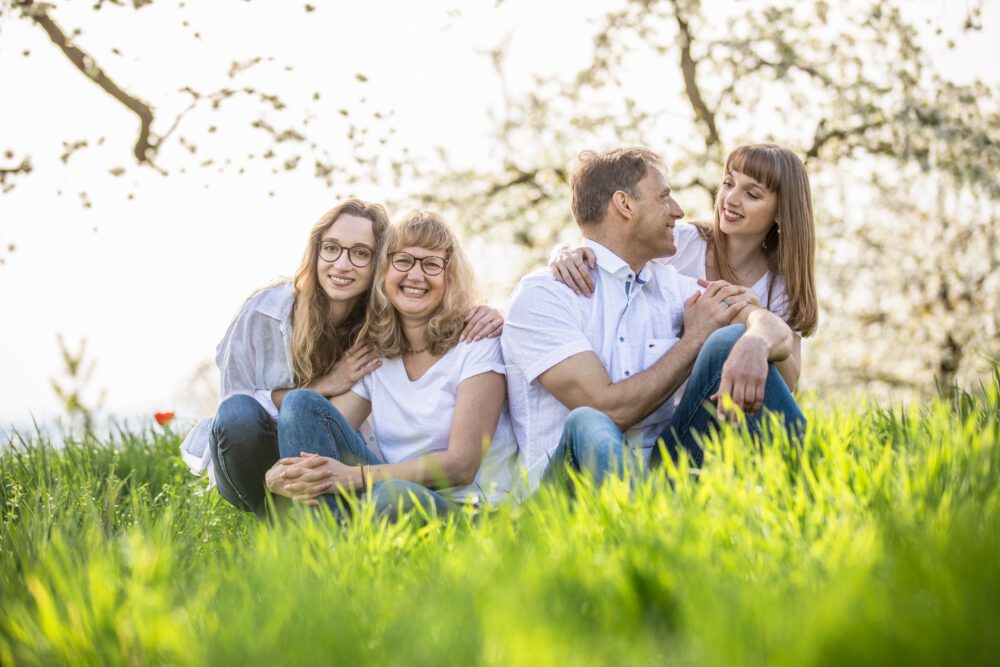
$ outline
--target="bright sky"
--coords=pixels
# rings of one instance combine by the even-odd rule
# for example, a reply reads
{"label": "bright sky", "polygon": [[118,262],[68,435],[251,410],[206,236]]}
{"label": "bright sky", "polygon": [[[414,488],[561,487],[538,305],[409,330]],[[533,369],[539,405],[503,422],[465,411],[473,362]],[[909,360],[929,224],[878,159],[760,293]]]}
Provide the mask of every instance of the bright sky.
{"label": "bright sky", "polygon": [[[196,367],[214,355],[214,348],[245,297],[258,286],[295,271],[309,226],[347,190],[328,190],[307,168],[275,175],[260,167],[245,176],[198,169],[164,178],[128,163],[136,125],[133,117],[75,70],[37,26],[8,15],[0,18],[1,148],[31,154],[36,171],[0,198],[0,248],[17,245],[0,268],[0,426],[48,419],[61,412],[49,380],[63,378],[56,337],[60,332],[72,346],[86,337],[88,356],[97,363],[88,398],[107,392],[103,408],[114,415],[135,417],[169,409],[193,418],[199,410],[189,386]],[[138,12],[109,5],[95,14],[90,2],[60,3],[55,16],[65,30],[84,29],[80,42],[126,90],[156,104],[163,118],[172,117],[189,99],[176,92],[185,84],[204,91],[249,82],[281,90],[285,103],[316,111],[312,131],[323,137],[342,137],[347,125],[336,110],[365,96],[368,111],[393,111],[398,140],[420,154],[445,145],[457,159],[471,163],[490,159],[490,111],[499,105],[500,87],[485,52],[511,35],[510,70],[514,87],[528,87],[531,73],[571,73],[588,58],[592,28],[586,21],[608,7],[605,3],[507,1],[496,8],[494,2],[316,2],[313,14],[289,3],[225,0],[178,9],[178,3],[161,0]],[[995,63],[1000,61],[1000,9],[994,1],[984,8],[985,32],[940,55],[943,68],[963,77],[981,75],[996,83]],[[915,0],[906,10],[955,25],[972,1]],[[258,148],[232,143],[253,140],[245,130],[229,136],[221,126],[213,148],[238,160]],[[92,146],[102,136],[106,142],[60,162],[61,141],[88,140]],[[236,80],[225,78],[230,62],[273,56]],[[401,194],[374,186],[354,193],[376,201]],[[118,179],[107,172],[117,164],[129,169]],[[82,208],[80,192],[86,192],[93,207]],[[368,83],[358,82],[355,72],[365,73]]]}

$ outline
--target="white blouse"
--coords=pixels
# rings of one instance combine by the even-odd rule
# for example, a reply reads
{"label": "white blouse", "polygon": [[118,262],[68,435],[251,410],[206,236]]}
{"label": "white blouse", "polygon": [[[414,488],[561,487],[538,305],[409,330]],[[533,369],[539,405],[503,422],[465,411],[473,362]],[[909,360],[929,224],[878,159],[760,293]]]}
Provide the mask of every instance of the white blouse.
{"label": "white blouse", "polygon": [[[291,349],[292,330],[291,321],[294,292],[291,280],[261,290],[248,299],[218,345],[216,352],[216,364],[220,371],[220,402],[233,395],[240,394],[253,396],[273,418],[278,419],[278,410],[271,398],[272,389],[294,387],[294,376]],[[214,483],[214,473],[209,442],[214,415],[199,421],[180,446],[182,458],[194,474],[200,475],[207,470],[210,478]],[[360,431],[372,450],[379,453],[370,426],[366,423]]]}
{"label": "white blouse", "polygon": [[[666,265],[673,266],[679,273],[698,279],[706,279],[706,258],[708,243],[701,235],[697,227],[693,224],[680,222],[674,227],[674,238],[677,249],[676,253],[670,257],[658,258],[654,261]],[[773,275],[768,271],[752,287],[764,307],[780,317],[784,321],[788,321],[788,299],[783,278],[779,275],[775,278],[773,291],[768,300],[768,293]]]}

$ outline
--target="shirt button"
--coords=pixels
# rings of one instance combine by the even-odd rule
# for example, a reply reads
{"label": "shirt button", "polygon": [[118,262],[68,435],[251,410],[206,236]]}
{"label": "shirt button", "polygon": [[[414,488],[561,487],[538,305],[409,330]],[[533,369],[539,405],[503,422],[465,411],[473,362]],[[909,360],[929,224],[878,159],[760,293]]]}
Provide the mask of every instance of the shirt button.
{"label": "shirt button", "polygon": [[624,342],[624,337],[619,337],[619,342]]}
{"label": "shirt button", "polygon": [[629,376],[630,374],[630,372],[629,371],[625,371],[624,374],[625,376]]}

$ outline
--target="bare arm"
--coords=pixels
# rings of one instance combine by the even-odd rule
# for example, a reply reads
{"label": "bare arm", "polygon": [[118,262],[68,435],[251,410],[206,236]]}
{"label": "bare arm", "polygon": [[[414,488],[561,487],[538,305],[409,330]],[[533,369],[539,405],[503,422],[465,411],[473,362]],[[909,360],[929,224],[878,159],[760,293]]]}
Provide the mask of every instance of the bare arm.
{"label": "bare arm", "polygon": [[545,371],[538,378],[543,387],[570,409],[583,406],[590,406],[608,415],[623,432],[653,412],[671,396],[690,374],[692,366],[706,338],[719,327],[729,324],[739,311],[746,306],[746,302],[730,299],[731,305],[724,304],[721,300],[739,293],[743,289],[718,280],[702,294],[694,294],[685,304],[685,331],[679,342],[661,358],[647,369],[619,382],[613,382],[597,355],[590,351],[571,356]]}
{"label": "bare arm", "polygon": [[[381,365],[382,361],[376,358],[376,352],[369,342],[359,342],[347,350],[331,371],[303,387],[317,392],[328,398],[346,394],[358,381]],[[276,388],[271,391],[271,399],[275,406],[279,408],[284,396],[295,388]]]}
{"label": "bare arm", "polygon": [[[431,488],[442,488],[473,483],[484,454],[483,443],[492,436],[499,420],[505,394],[505,378],[498,373],[488,372],[468,378],[459,385],[447,449],[404,462],[366,466],[348,466],[334,459],[320,456],[307,456],[279,461],[269,474],[268,484],[273,492],[308,501],[321,494],[336,493],[340,490],[360,490],[384,479],[395,479],[415,482]],[[370,403],[353,392],[349,392],[330,401],[356,429],[367,416]]]}
{"label": "bare arm", "polygon": [[[749,413],[758,411],[763,403],[765,385],[768,372],[768,362],[780,362],[786,360],[792,353],[792,335],[788,325],[776,315],[764,309],[747,306],[750,311],[746,318],[746,331],[735,343],[723,366],[719,390],[712,398],[716,400],[725,395],[730,396],[737,407]],[[726,417],[723,404],[718,404],[718,415],[721,420]]]}
{"label": "bare arm", "polygon": [[[794,392],[797,388],[797,384],[800,374],[801,344],[801,336],[792,333],[790,343],[790,352],[786,358],[780,360],[769,358],[775,365],[789,389]],[[751,313],[757,309],[762,308],[761,303],[752,289],[747,288],[745,293],[736,298],[745,298],[750,306],[738,313],[732,322],[746,324]],[[706,287],[711,283],[699,279],[700,286]]]}
{"label": "bare arm", "polygon": [[801,336],[793,333],[791,339],[791,352],[787,358],[781,361],[776,362],[776,367],[791,392],[796,392],[801,370]]}

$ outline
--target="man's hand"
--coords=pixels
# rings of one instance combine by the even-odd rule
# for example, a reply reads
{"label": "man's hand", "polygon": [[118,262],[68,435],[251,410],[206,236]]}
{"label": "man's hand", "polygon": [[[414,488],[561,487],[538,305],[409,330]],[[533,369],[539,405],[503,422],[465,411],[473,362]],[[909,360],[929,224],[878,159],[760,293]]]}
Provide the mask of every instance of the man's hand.
{"label": "man's hand", "polygon": [[684,319],[684,338],[690,337],[700,345],[716,330],[731,323],[736,316],[749,304],[743,293],[746,288],[732,285],[725,281],[720,280],[709,283],[703,293],[695,293],[685,302]]}
{"label": "man's hand", "polygon": [[744,334],[736,342],[723,366],[719,389],[717,393],[710,397],[717,405],[718,420],[722,421],[727,418],[722,397],[729,396],[737,407],[749,414],[754,414],[760,409],[764,399],[764,392],[768,371],[768,362],[769,346],[766,340],[753,334]]}

